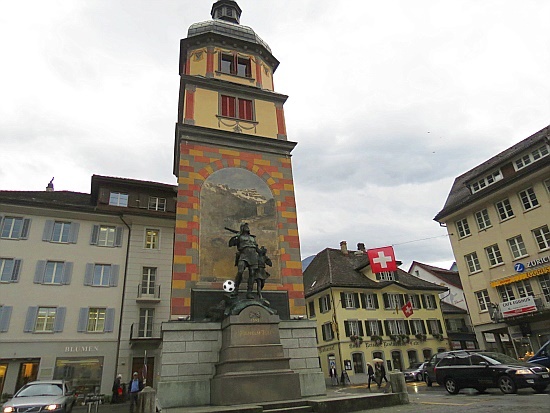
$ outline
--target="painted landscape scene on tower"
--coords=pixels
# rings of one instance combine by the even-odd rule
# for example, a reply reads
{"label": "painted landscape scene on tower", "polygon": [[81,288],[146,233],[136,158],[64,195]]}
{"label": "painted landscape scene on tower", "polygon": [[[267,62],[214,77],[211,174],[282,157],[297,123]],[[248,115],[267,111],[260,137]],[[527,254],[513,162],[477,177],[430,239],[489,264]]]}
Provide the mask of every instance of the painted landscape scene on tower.
{"label": "painted landscape scene on tower", "polygon": [[273,266],[270,270],[271,277],[266,281],[269,283],[280,282],[277,243],[276,207],[273,195],[265,182],[256,175],[246,170],[238,168],[226,168],[212,174],[203,185],[200,196],[201,211],[200,220],[200,244],[199,248],[200,260],[200,281],[205,282],[217,282],[234,278],[236,272],[235,261],[235,249],[228,246],[228,242],[233,234],[225,228],[239,230],[241,223],[248,222],[251,232],[255,236],[259,247],[265,246],[273,262]]}

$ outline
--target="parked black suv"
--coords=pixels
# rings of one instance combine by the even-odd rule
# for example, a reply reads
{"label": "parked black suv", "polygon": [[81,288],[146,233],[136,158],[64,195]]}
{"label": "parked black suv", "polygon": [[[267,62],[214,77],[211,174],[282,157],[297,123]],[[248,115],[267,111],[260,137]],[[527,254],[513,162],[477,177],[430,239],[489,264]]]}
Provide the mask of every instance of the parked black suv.
{"label": "parked black suv", "polygon": [[452,352],[439,361],[435,368],[435,375],[437,383],[445,387],[450,394],[456,394],[463,388],[474,388],[481,392],[488,388],[498,388],[505,394],[515,393],[517,389],[531,387],[537,392],[543,392],[550,383],[550,370],[543,366],[519,361],[502,353],[483,351],[465,351]]}

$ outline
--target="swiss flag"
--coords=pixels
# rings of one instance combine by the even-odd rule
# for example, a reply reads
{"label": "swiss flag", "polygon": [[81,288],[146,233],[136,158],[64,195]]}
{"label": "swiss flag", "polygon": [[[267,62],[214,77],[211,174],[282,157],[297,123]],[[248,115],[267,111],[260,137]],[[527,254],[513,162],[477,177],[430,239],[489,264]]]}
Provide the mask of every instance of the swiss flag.
{"label": "swiss flag", "polygon": [[397,267],[393,247],[388,246],[379,248],[367,250],[368,256],[373,273],[377,273],[389,271],[396,271]]}
{"label": "swiss flag", "polygon": [[413,315],[413,309],[411,301],[408,301],[402,308],[402,310],[406,318],[411,317],[409,316]]}

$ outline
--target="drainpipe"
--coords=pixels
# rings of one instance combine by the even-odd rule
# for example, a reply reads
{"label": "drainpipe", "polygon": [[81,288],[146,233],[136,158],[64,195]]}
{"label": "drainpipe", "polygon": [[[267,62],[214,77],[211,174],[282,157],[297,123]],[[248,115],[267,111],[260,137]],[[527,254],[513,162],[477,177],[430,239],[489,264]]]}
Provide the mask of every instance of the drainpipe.
{"label": "drainpipe", "polygon": [[118,333],[117,348],[115,360],[115,376],[116,378],[118,367],[119,357],[122,332],[122,325],[124,304],[124,300],[126,288],[127,276],[129,256],[130,243],[131,237],[131,228],[128,224],[124,219],[122,213],[119,217],[128,229],[128,233],[126,253],[122,291],[121,303],[119,323]]}

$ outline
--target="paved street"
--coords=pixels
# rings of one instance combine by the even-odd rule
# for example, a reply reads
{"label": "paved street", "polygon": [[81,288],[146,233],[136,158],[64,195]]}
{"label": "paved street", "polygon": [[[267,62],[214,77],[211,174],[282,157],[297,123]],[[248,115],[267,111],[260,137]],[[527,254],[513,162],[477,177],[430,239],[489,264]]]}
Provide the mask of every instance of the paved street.
{"label": "paved street", "polygon": [[[536,394],[530,389],[521,389],[514,395],[504,395],[497,389],[490,389],[482,395],[471,389],[461,390],[457,396],[449,395],[443,388],[436,385],[430,388],[423,383],[408,383],[408,389],[410,404],[376,409],[366,410],[359,413],[409,413],[413,412],[432,413],[497,413],[510,412],[533,413],[545,413],[550,411],[550,387],[544,394]],[[365,385],[337,387],[328,387],[327,392],[334,395],[355,395],[369,392]],[[97,413],[129,413],[129,403],[117,405],[100,405]],[[87,408],[83,406],[74,408],[73,413],[87,413]],[[372,386],[372,393],[382,392],[383,388],[379,390]],[[95,413],[95,408],[90,411]],[[333,412],[337,413],[348,413],[346,412]]]}

